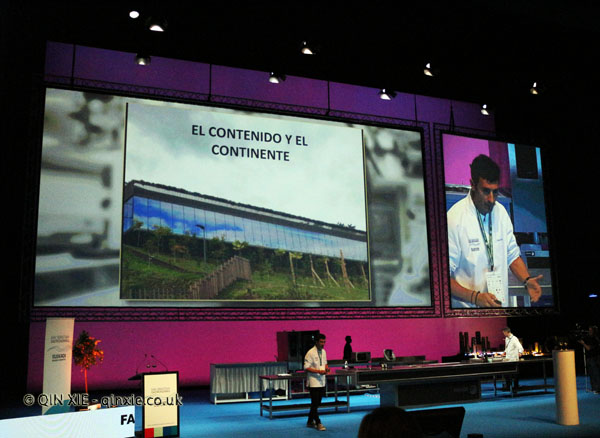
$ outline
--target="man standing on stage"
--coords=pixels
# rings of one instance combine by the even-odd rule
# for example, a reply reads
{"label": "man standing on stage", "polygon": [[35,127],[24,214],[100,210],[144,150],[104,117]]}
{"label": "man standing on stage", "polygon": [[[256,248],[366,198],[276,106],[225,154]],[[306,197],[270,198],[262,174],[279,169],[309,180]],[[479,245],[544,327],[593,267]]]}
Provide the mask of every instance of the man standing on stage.
{"label": "man standing on stage", "polygon": [[318,413],[318,409],[326,392],[326,376],[329,371],[326,354],[324,347],[327,337],[323,334],[317,334],[315,341],[315,346],[308,351],[304,360],[304,369],[307,373],[307,379],[311,400],[311,407],[308,418],[307,426],[316,428],[318,430],[323,431],[327,429],[321,423]]}
{"label": "man standing on stage", "polygon": [[343,354],[343,360],[347,362],[351,362],[352,358],[352,345],[351,347],[352,340],[351,336],[346,336],[345,339],[346,343],[344,347]]}
{"label": "man standing on stage", "polygon": [[505,338],[505,359],[509,361],[517,361],[520,357],[524,350],[518,338],[512,334],[510,327],[505,327],[502,331]]}
{"label": "man standing on stage", "polygon": [[[524,350],[518,338],[512,334],[511,330],[508,326],[502,329],[503,334],[505,337],[505,349],[504,353],[506,361],[518,361],[520,357]],[[513,378],[510,376],[505,376],[506,389],[515,393],[518,387],[518,376]]]}

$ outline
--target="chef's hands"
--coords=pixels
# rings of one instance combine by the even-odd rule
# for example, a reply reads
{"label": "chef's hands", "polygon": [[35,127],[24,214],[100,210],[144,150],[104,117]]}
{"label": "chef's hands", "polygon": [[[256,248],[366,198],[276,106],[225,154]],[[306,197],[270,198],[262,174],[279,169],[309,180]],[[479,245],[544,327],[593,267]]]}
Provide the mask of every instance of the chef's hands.
{"label": "chef's hands", "polygon": [[476,299],[475,304],[479,307],[501,307],[502,304],[497,298],[494,294],[487,292],[480,292]]}
{"label": "chef's hands", "polygon": [[532,302],[537,302],[540,298],[542,294],[542,289],[538,282],[544,275],[538,275],[538,276],[530,278],[526,281],[525,286],[530,296]]}

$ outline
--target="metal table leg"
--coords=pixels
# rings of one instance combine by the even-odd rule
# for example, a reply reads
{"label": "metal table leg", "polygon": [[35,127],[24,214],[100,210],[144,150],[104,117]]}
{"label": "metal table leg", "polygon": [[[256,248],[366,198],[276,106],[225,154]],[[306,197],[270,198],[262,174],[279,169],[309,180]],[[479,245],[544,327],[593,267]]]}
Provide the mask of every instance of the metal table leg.
{"label": "metal table leg", "polygon": [[272,419],[272,411],[273,413],[272,407],[273,389],[273,380],[269,380],[269,418]]}
{"label": "metal table leg", "polygon": [[346,375],[346,385],[347,409],[347,413],[350,413],[350,388],[349,390],[350,383],[350,379],[349,375]]}
{"label": "metal table leg", "polygon": [[338,412],[338,404],[337,406],[338,398],[338,388],[337,390],[338,377],[336,374],[334,377],[334,387],[335,405],[335,412]]}
{"label": "metal table leg", "polygon": [[260,416],[263,416],[263,397],[262,392],[263,394],[262,387],[262,380],[259,376],[259,384],[260,402],[259,406],[260,412]]}

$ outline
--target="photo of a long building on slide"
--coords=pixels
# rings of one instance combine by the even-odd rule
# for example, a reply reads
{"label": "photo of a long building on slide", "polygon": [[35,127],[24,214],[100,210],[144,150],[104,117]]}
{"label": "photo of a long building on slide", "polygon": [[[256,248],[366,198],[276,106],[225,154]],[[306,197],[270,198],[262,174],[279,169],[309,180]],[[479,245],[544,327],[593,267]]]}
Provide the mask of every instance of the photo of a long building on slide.
{"label": "photo of a long building on slide", "polygon": [[134,300],[299,301],[341,302],[370,300],[366,232],[357,230],[351,225],[327,223],[167,186],[133,180],[125,183],[124,196],[123,229],[120,298]]}

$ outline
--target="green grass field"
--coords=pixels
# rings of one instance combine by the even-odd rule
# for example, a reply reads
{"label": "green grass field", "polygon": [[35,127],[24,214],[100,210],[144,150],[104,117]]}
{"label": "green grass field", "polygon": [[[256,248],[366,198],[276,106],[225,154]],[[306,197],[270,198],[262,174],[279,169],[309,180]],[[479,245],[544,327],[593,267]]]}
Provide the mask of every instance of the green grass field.
{"label": "green grass field", "polygon": [[[324,279],[325,286],[314,282],[311,276],[296,275],[296,284],[294,284],[289,270],[272,271],[268,273],[253,268],[252,281],[239,280],[220,292],[214,300],[284,301],[369,301],[369,290],[362,278],[350,278],[355,288],[345,287],[342,279],[335,277],[340,286]],[[149,262],[147,254],[141,256],[142,250],[129,247],[124,244],[122,254],[121,294],[124,298],[131,297],[136,290],[169,290],[169,299],[178,299],[178,291],[186,291],[191,283],[203,278],[219,266],[217,264],[205,263],[199,260],[180,257],[176,259],[165,255],[157,255],[153,258],[168,265]]]}
{"label": "green grass field", "polygon": [[121,287],[124,296],[127,291],[139,289],[187,289],[190,283],[198,279],[203,277],[214,269],[214,266],[206,265],[195,261],[179,259],[174,264],[172,258],[165,256],[155,256],[155,259],[171,264],[190,272],[183,272],[163,266],[151,263],[146,259],[140,257],[126,246],[124,246],[122,252],[122,264]]}
{"label": "green grass field", "polygon": [[314,283],[312,277],[296,276],[296,286],[292,282],[290,274],[276,273],[268,275],[258,272],[253,274],[253,279],[249,282],[237,282],[220,293],[217,299],[230,300],[266,300],[270,301],[285,300],[352,301],[369,300],[369,292],[363,281],[360,287],[353,281],[354,288],[347,288],[342,285],[342,279],[337,279],[340,286],[324,281],[325,287]]}

